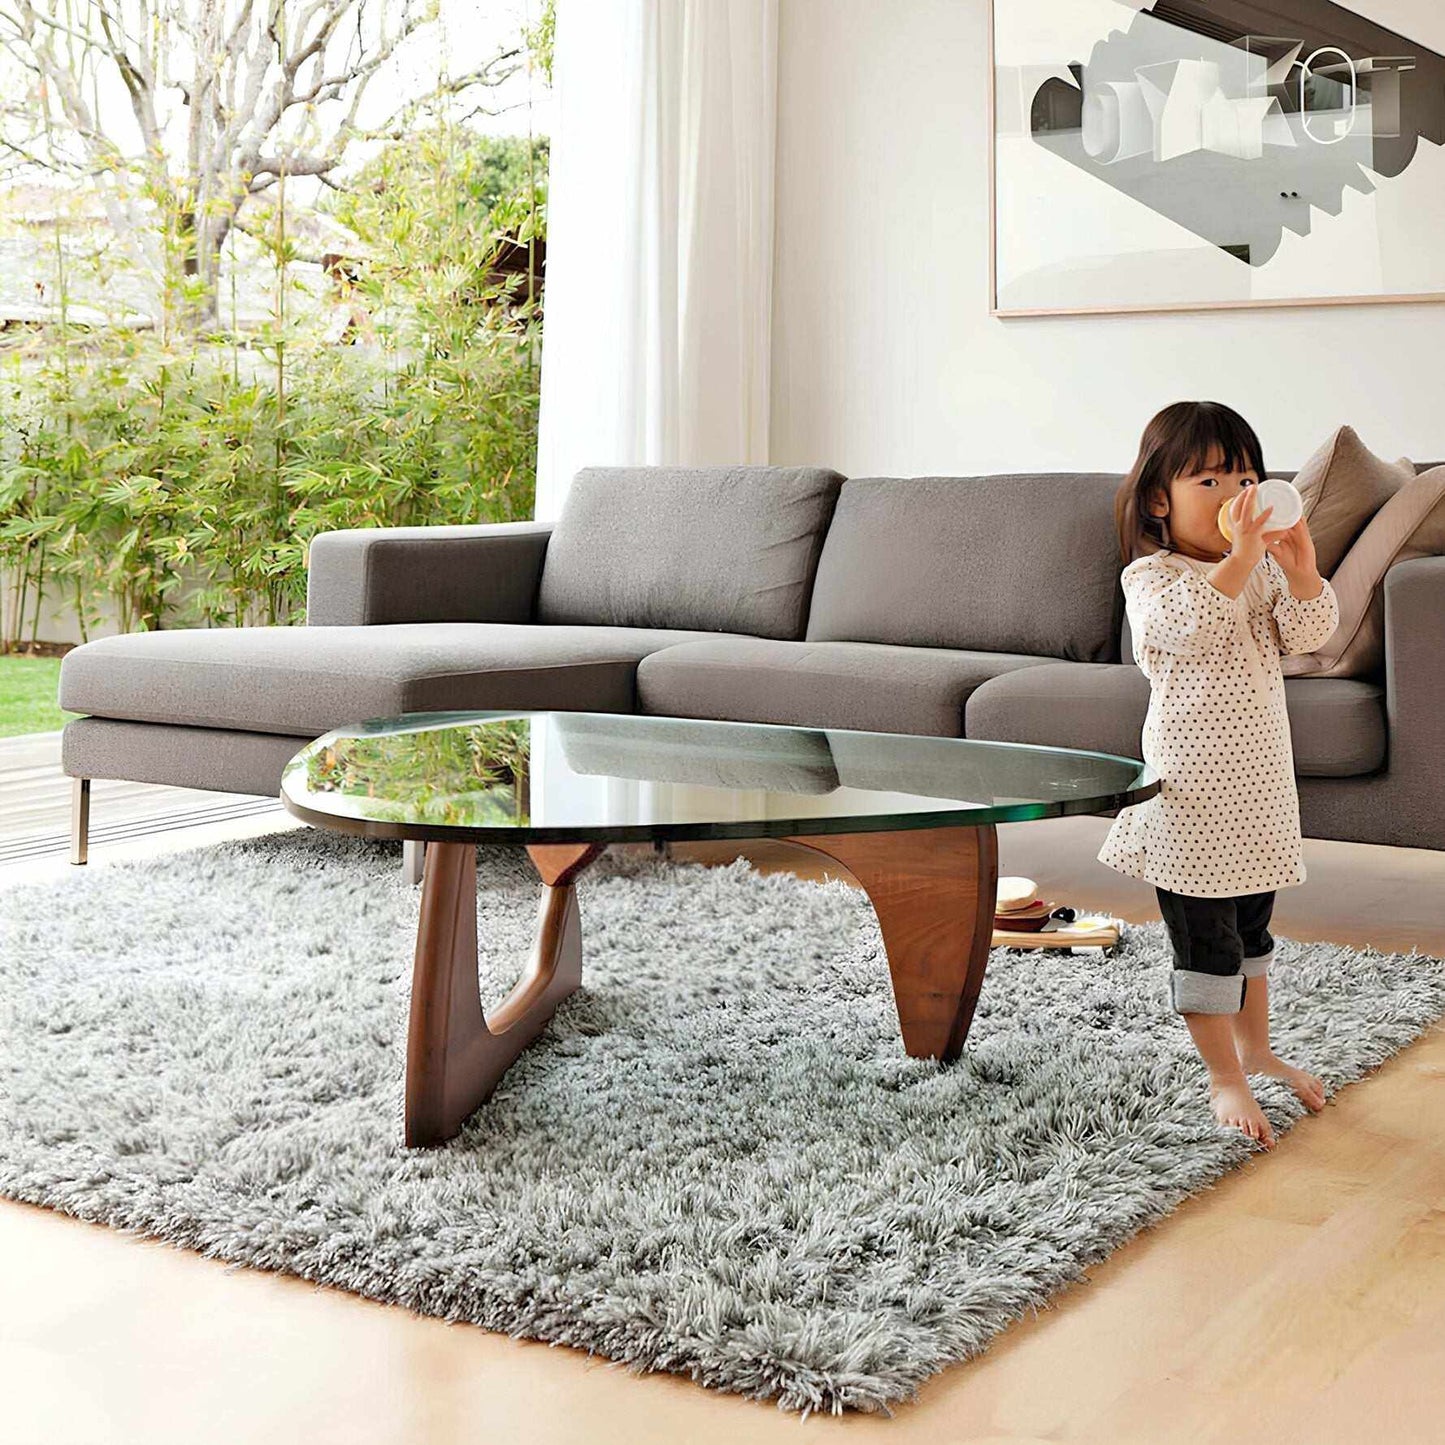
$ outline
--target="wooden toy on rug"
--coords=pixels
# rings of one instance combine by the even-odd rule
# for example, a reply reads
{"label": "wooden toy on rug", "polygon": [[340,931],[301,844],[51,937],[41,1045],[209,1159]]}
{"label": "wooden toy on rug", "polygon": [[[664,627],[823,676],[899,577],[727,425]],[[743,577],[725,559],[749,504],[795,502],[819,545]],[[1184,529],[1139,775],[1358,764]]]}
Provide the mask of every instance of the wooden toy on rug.
{"label": "wooden toy on rug", "polygon": [[1016,876],[998,878],[991,946],[1025,949],[1071,949],[1075,947],[1098,947],[1107,950],[1117,947],[1124,925],[1123,920],[1104,915],[1078,913],[1074,908],[1041,898],[1034,880]]}

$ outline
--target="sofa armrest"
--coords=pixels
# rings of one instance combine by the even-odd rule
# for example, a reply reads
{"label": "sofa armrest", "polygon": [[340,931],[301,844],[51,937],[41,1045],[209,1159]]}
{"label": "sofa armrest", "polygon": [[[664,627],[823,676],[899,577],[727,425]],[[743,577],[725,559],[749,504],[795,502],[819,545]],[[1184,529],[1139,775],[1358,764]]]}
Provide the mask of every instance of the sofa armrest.
{"label": "sofa armrest", "polygon": [[1398,563],[1388,569],[1384,581],[1386,715],[1388,724],[1389,772],[1408,776],[1412,788],[1429,792],[1437,809],[1445,792],[1445,556],[1429,556]]}
{"label": "sofa armrest", "polygon": [[320,626],[451,621],[532,622],[551,523],[518,522],[486,525],[355,529],[317,534],[311,541],[308,558],[307,623]]}

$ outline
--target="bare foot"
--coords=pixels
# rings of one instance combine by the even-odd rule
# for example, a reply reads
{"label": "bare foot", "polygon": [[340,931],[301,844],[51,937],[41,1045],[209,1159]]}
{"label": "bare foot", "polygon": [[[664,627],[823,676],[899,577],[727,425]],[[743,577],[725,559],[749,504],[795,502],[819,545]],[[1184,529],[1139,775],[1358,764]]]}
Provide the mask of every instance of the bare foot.
{"label": "bare foot", "polygon": [[1241,1065],[1246,1073],[1262,1074],[1284,1080],[1311,1112],[1321,1112],[1325,1103],[1325,1093],[1323,1083],[1318,1077],[1284,1062],[1271,1052],[1259,1055],[1241,1056]]}
{"label": "bare foot", "polygon": [[1243,1074],[1231,1077],[1212,1077],[1210,1084],[1210,1100],[1216,1119],[1223,1125],[1236,1127],[1268,1148],[1274,1147],[1275,1139],[1274,1132],[1255,1099]]}

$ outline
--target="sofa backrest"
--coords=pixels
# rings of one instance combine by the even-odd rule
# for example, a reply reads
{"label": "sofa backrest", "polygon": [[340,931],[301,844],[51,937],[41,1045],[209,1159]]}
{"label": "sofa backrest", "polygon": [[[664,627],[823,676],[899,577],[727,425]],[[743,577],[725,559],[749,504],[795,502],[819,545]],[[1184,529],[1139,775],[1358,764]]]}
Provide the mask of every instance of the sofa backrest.
{"label": "sofa backrest", "polygon": [[807,628],[807,640],[849,640],[1021,653],[1083,661],[1116,661],[1123,603],[1113,501],[1122,476],[1095,472],[900,479],[850,479],[843,485],[819,563]]}
{"label": "sofa backrest", "polygon": [[843,479],[838,473],[822,468],[753,466],[708,468],[626,467],[584,469],[576,476],[547,546],[536,613],[540,622],[713,630],[784,639],[801,639],[821,548]]}

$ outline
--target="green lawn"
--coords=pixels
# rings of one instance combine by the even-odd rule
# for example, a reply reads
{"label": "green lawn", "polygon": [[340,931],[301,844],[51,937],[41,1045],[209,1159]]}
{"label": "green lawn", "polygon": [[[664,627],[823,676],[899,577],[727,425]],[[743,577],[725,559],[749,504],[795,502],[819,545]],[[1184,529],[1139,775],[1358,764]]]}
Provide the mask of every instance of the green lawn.
{"label": "green lawn", "polygon": [[72,715],[61,711],[55,704],[61,659],[15,655],[0,655],[0,737],[59,730]]}

